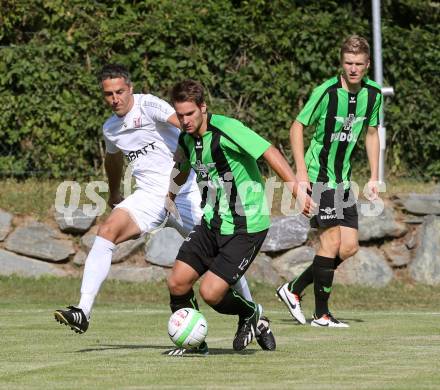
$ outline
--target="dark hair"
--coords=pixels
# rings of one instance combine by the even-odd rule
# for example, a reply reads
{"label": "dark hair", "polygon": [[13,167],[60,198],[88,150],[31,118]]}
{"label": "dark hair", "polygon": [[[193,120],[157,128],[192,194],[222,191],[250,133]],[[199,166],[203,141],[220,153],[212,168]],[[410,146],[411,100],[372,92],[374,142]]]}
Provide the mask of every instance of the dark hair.
{"label": "dark hair", "polygon": [[101,82],[107,79],[122,78],[125,80],[126,84],[130,85],[131,83],[130,76],[129,72],[125,66],[121,64],[105,64],[101,70],[98,77],[98,81]]}
{"label": "dark hair", "polygon": [[366,54],[369,59],[370,57],[370,47],[367,40],[360,36],[356,35],[352,35],[345,39],[341,47],[340,54],[340,58],[342,59],[343,54],[347,53],[356,54],[354,55],[361,54]]}
{"label": "dark hair", "polygon": [[173,104],[177,102],[185,102],[189,101],[194,103],[199,106],[205,102],[204,93],[204,89],[202,85],[198,82],[194,80],[188,79],[175,84],[170,93],[170,99]]}

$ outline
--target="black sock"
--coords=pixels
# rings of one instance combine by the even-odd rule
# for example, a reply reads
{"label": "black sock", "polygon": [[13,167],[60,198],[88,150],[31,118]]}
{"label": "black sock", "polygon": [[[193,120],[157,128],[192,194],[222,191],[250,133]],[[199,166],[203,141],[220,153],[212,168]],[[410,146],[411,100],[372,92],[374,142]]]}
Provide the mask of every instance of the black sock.
{"label": "black sock", "polygon": [[316,255],[312,264],[313,268],[314,283],[315,305],[315,313],[318,318],[325,314],[329,312],[328,306],[328,302],[330,295],[333,281],[334,271],[334,265],[335,261],[334,258],[330,258]]}
{"label": "black sock", "polygon": [[343,261],[339,256],[336,256],[334,264],[334,269],[336,270],[338,267]]}
{"label": "black sock", "polygon": [[306,270],[294,280],[289,283],[288,286],[289,291],[297,295],[300,295],[307,286],[313,283],[313,270],[312,263],[310,266],[306,268]]}
{"label": "black sock", "polygon": [[248,301],[244,298],[236,291],[230,288],[225,295],[222,300],[217,304],[212,306],[213,309],[222,314],[234,315],[238,315],[242,318],[246,318],[250,317],[254,313],[256,304],[254,302]]}
{"label": "black sock", "polygon": [[170,306],[171,310],[173,313],[182,308],[192,308],[198,310],[199,310],[198,304],[196,298],[195,298],[193,289],[192,288],[189,292],[183,295],[174,295],[170,294]]}

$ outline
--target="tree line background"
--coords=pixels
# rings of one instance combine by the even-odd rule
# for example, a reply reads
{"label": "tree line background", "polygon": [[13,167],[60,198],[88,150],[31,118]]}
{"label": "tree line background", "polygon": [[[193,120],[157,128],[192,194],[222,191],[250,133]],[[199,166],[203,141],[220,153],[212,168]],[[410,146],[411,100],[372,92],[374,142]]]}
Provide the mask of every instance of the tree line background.
{"label": "tree line background", "polygon": [[[109,112],[102,103],[96,75],[103,64],[110,61],[123,63],[131,70],[136,92],[147,92],[166,98],[171,85],[184,78],[196,78],[206,86],[210,111],[236,117],[270,140],[290,158],[289,127],[315,86],[339,72],[339,45],[348,34],[356,33],[367,37],[372,45],[371,1],[289,0],[122,0],[118,1],[68,0],[0,0],[0,177],[24,178],[31,176],[75,179],[101,174],[103,153],[101,127]],[[440,178],[440,108],[438,103],[440,87],[440,64],[439,2],[423,0],[382,0],[382,33],[384,84],[394,86],[395,98],[386,99],[387,155],[388,174],[399,175],[408,174],[430,180]],[[361,140],[355,156],[355,172],[366,172],[367,161]],[[372,63],[369,77],[375,78]]]}

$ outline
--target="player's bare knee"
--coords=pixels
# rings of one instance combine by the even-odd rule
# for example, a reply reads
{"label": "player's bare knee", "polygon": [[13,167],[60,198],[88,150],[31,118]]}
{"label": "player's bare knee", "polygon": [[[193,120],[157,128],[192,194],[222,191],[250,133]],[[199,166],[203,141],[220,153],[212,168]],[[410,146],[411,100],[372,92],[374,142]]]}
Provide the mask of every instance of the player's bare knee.
{"label": "player's bare knee", "polygon": [[339,257],[344,260],[355,255],[358,251],[359,249],[359,245],[356,243],[352,243],[354,244],[346,245],[341,245],[339,252]]}
{"label": "player's bare knee", "polygon": [[338,236],[334,234],[334,235],[330,236],[326,235],[321,236],[320,239],[321,248],[331,257],[330,255],[334,255],[335,256],[339,253],[341,245],[341,240],[340,236]]}
{"label": "player's bare knee", "polygon": [[168,276],[167,281],[167,285],[169,290],[171,294],[176,295],[180,295],[180,291],[183,290],[183,287],[178,281],[175,277],[173,273],[172,273]]}
{"label": "player's bare knee", "polygon": [[222,297],[219,297],[217,292],[209,286],[202,284],[200,287],[199,292],[204,301],[209,305],[212,306],[216,305],[221,301]]}
{"label": "player's bare knee", "polygon": [[115,242],[118,235],[118,233],[114,227],[112,223],[105,222],[99,226],[98,230],[97,235],[106,239],[112,242]]}
{"label": "player's bare knee", "polygon": [[335,255],[335,256],[340,252],[341,242],[339,239],[334,239],[330,240],[326,240],[325,242],[321,242],[321,248],[325,250],[327,253]]}

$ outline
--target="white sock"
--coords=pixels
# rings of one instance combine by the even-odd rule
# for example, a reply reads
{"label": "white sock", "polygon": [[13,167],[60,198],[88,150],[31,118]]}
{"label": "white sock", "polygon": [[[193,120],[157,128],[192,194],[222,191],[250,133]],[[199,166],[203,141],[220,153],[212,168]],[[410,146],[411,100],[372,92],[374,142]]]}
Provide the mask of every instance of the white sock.
{"label": "white sock", "polygon": [[107,277],[111,266],[113,251],[116,246],[114,243],[100,236],[96,236],[95,240],[86,260],[84,270],[81,288],[81,298],[78,307],[82,309],[87,318],[89,318],[93,305],[96,296],[99,291],[101,285]]}
{"label": "white sock", "polygon": [[233,289],[234,289],[247,300],[253,302],[253,299],[245,276],[243,276],[235,283],[237,284],[233,285]]}

